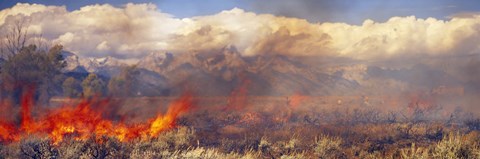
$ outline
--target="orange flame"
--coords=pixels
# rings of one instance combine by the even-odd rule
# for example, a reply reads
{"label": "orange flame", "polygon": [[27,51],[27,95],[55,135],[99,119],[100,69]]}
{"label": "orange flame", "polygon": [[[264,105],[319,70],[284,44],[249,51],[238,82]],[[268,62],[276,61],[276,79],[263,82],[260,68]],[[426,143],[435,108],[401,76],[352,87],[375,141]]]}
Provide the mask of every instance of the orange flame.
{"label": "orange flame", "polygon": [[294,111],[307,99],[307,96],[303,96],[302,94],[298,93],[294,94],[294,95],[287,97],[287,102],[285,106],[277,111],[273,118],[273,121],[277,122],[282,123],[286,122],[290,120]]}
{"label": "orange flame", "polygon": [[21,128],[28,131],[32,125],[31,110],[31,106],[33,103],[32,99],[33,95],[33,89],[28,89],[28,91],[24,94],[22,95],[21,102],[21,124]]}
{"label": "orange flame", "polygon": [[183,96],[172,103],[169,108],[165,116],[157,116],[157,118],[151,122],[149,130],[149,135],[153,137],[157,137],[159,133],[167,129],[171,128],[175,126],[175,120],[177,116],[187,111],[191,108],[193,100],[192,96],[189,95]]}
{"label": "orange flame", "polygon": [[108,100],[87,100],[85,99],[75,106],[64,106],[53,110],[35,120],[31,116],[31,108],[33,104],[32,98],[33,92],[30,91],[22,96],[21,105],[21,122],[19,128],[12,124],[0,121],[0,141],[4,142],[20,140],[22,136],[32,134],[45,134],[49,136],[55,144],[61,142],[65,136],[71,136],[78,140],[85,140],[94,135],[99,136],[105,136],[114,137],[121,141],[126,141],[137,138],[145,139],[149,138],[156,137],[162,132],[170,129],[176,126],[176,120],[178,116],[188,111],[192,105],[192,97],[188,94],[184,95],[170,104],[167,112],[163,115],[159,115],[145,123],[134,124],[128,125],[122,122],[116,122],[102,117],[102,112],[96,111],[91,108],[97,104],[103,105],[108,103]]}
{"label": "orange flame", "polygon": [[228,104],[226,108],[224,109],[229,110],[240,110],[246,107],[247,103],[248,86],[249,87],[251,83],[251,81],[247,79],[243,79],[241,83],[239,87],[238,87],[233,91],[232,92],[228,100]]}
{"label": "orange flame", "polygon": [[303,102],[307,99],[307,96],[304,96],[299,93],[297,93],[291,96],[290,97],[288,101],[288,106],[289,104],[290,108],[294,109],[298,107]]}
{"label": "orange flame", "polygon": [[424,111],[427,111],[435,109],[438,106],[435,100],[430,94],[420,93],[411,93],[409,97],[409,102],[407,108],[409,112],[413,112],[416,108],[417,109]]}
{"label": "orange flame", "polygon": [[1,122],[0,123],[0,141],[17,141],[19,139],[17,135],[17,131],[14,125],[12,124]]}

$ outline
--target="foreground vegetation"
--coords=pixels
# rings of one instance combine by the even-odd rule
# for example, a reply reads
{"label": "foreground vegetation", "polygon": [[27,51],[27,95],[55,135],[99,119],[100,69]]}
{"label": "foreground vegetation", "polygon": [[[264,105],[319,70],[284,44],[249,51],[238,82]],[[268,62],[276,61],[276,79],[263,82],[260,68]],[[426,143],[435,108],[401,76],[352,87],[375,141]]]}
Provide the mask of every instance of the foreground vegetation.
{"label": "foreground vegetation", "polygon": [[[5,158],[480,158],[480,120],[466,119],[461,123],[457,121],[447,120],[442,122],[426,120],[395,120],[389,115],[382,116],[380,112],[379,118],[366,120],[372,116],[370,111],[363,111],[357,110],[358,115],[336,115],[335,120],[331,117],[323,117],[333,119],[327,122],[316,119],[311,115],[302,115],[296,112],[286,121],[277,122],[258,116],[264,119],[256,123],[251,114],[247,120],[245,113],[221,112],[211,115],[201,111],[182,117],[178,124],[183,125],[165,132],[156,138],[148,139],[139,139],[127,142],[122,142],[116,139],[102,136],[93,136],[87,140],[75,140],[75,135],[67,136],[66,140],[55,144],[46,136],[30,134],[18,142],[8,143],[3,143],[0,149],[0,157]],[[347,116],[357,116],[351,120],[346,120]],[[327,114],[335,114],[331,112]]]}
{"label": "foreground vegetation", "polygon": [[[73,139],[67,140],[55,145],[49,139],[38,136],[32,136],[17,143],[12,143],[1,147],[1,154],[2,158],[480,158],[479,137],[478,132],[471,132],[466,134],[462,134],[458,132],[452,132],[445,134],[438,140],[407,142],[395,140],[393,135],[380,140],[366,141],[358,143],[350,143],[346,142],[340,137],[321,135],[311,141],[307,141],[299,136],[293,136],[289,139],[274,141],[268,137],[264,137],[257,139],[247,139],[235,141],[228,139],[223,139],[216,145],[206,145],[199,143],[201,139],[193,130],[182,126],[181,128],[168,132],[157,138],[146,141],[125,142],[121,142],[113,138],[104,138],[106,137],[93,138],[86,141],[77,141]],[[431,134],[424,134],[426,139]],[[415,136],[421,139],[422,136]]]}

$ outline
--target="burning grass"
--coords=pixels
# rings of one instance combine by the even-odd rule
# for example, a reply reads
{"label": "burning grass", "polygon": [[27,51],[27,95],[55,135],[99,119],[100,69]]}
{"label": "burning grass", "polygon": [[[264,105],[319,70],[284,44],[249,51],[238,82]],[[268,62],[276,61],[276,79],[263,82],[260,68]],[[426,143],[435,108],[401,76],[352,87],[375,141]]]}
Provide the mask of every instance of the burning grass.
{"label": "burning grass", "polygon": [[[437,116],[448,112],[432,104],[428,107],[418,104],[404,103],[406,109],[394,109],[387,111],[375,107],[362,105],[362,98],[342,99],[342,105],[338,104],[338,99],[331,100],[335,107],[317,107],[312,105],[319,103],[325,105],[330,103],[311,102],[311,97],[296,95],[287,98],[255,97],[245,97],[247,101],[242,101],[242,108],[231,98],[196,98],[187,94],[175,99],[161,100],[168,106],[165,110],[152,106],[162,112],[142,121],[120,115],[124,110],[141,109],[144,103],[137,107],[126,106],[119,111],[112,111],[111,107],[112,99],[97,99],[82,100],[73,106],[67,105],[59,106],[40,113],[26,94],[21,102],[22,108],[18,110],[19,118],[1,121],[0,134],[3,143],[0,147],[0,156],[7,158],[480,158],[480,136],[478,128],[479,120],[469,113],[461,110],[451,111],[444,119]],[[136,104],[147,99],[132,99]],[[346,104],[354,105],[347,107],[341,107]],[[370,103],[376,103],[371,98]],[[137,117],[148,116],[144,114]],[[233,104],[235,109],[231,109]]]}
{"label": "burning grass", "polygon": [[127,141],[139,138],[146,139],[158,136],[159,133],[175,127],[177,117],[189,110],[192,105],[192,97],[187,94],[175,100],[169,105],[168,110],[165,114],[160,114],[144,123],[127,124],[121,121],[115,121],[104,117],[107,112],[102,112],[104,106],[108,106],[109,99],[85,99],[75,105],[66,105],[49,110],[44,114],[34,118],[31,111],[33,104],[31,93],[26,93],[22,98],[20,105],[21,105],[20,113],[21,117],[19,126],[15,126],[15,124],[11,123],[2,122],[0,126],[0,140],[3,142],[16,142],[27,136],[34,135],[46,135],[52,140],[53,144],[57,144],[63,140],[65,136],[71,136],[76,140],[87,140],[94,134],[98,136],[103,136],[116,138],[120,141]]}

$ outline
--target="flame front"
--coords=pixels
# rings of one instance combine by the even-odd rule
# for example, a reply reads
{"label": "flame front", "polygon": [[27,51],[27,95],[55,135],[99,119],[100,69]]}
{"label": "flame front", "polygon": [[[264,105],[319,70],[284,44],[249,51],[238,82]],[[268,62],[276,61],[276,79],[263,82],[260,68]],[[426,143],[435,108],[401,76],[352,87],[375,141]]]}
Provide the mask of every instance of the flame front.
{"label": "flame front", "polygon": [[162,132],[170,129],[176,126],[175,122],[178,116],[188,111],[192,104],[192,97],[187,94],[174,101],[169,105],[168,110],[165,115],[158,115],[154,118],[147,121],[149,122],[128,125],[122,122],[118,122],[102,117],[102,113],[92,109],[92,104],[106,104],[109,100],[84,100],[75,106],[64,106],[50,111],[46,114],[41,116],[36,120],[32,118],[30,110],[33,105],[32,97],[32,93],[27,93],[22,97],[21,106],[21,122],[19,127],[11,123],[0,121],[0,141],[7,142],[20,140],[24,135],[37,134],[45,134],[49,136],[55,144],[63,140],[67,136],[71,136],[77,140],[86,140],[94,135],[99,136],[103,136],[114,137],[121,141],[126,141],[137,138],[146,139],[158,136]]}
{"label": "flame front", "polygon": [[164,116],[159,116],[150,124],[149,135],[152,137],[157,137],[159,133],[167,129],[171,128],[175,126],[175,120],[177,116],[184,112],[188,111],[192,104],[192,97],[189,95],[185,95],[180,98],[172,103],[169,108],[167,112]]}

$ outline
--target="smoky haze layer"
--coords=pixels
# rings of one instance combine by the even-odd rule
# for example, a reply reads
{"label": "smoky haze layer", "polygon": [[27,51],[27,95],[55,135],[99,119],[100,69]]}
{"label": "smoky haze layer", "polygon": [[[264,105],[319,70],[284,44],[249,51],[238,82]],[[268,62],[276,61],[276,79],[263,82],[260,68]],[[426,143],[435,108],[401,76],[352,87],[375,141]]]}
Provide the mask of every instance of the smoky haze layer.
{"label": "smoky haze layer", "polygon": [[[410,16],[402,17],[391,17],[383,23],[367,19],[360,25],[327,22],[315,23],[305,19],[293,18],[288,13],[280,14],[290,17],[279,16],[272,14],[259,14],[235,8],[210,15],[180,19],[159,10],[152,4],[128,4],[118,7],[107,4],[85,6],[77,10],[69,11],[63,6],[47,6],[40,4],[19,4],[0,12],[0,32],[5,33],[18,21],[26,21],[29,35],[43,35],[39,38],[29,40],[63,45],[66,50],[71,51],[72,63],[80,63],[72,69],[82,68],[83,73],[98,73],[106,81],[119,74],[119,64],[113,60],[125,60],[141,69],[139,90],[135,90],[136,94],[153,96],[164,95],[178,95],[186,89],[193,89],[198,95],[213,96],[229,95],[247,82],[248,95],[273,95],[278,96],[291,95],[296,93],[315,96],[330,95],[401,95],[413,92],[424,92],[449,96],[479,93],[478,61],[480,34],[480,15],[476,13],[464,13],[451,16],[448,20]],[[88,67],[77,61],[93,57],[97,59],[89,61]],[[325,2],[327,8],[343,4],[339,2]]]}

